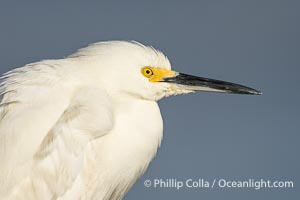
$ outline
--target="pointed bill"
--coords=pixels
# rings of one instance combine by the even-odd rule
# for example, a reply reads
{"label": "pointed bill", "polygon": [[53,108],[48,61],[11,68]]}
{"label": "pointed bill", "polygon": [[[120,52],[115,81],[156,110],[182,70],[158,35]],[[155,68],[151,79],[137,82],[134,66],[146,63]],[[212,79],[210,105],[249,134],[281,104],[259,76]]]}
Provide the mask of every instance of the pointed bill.
{"label": "pointed bill", "polygon": [[160,82],[174,83],[183,88],[188,90],[199,91],[208,91],[221,92],[228,93],[243,94],[256,95],[260,95],[263,93],[259,91],[249,87],[234,83],[218,80],[207,78],[190,75],[182,73],[176,73],[175,75],[171,77],[167,77],[163,78]]}

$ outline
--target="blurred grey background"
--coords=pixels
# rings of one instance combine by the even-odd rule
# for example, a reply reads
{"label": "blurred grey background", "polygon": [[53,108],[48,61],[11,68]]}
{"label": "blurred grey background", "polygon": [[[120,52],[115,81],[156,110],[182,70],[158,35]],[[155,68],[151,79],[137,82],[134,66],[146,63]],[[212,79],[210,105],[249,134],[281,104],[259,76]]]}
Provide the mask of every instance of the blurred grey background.
{"label": "blurred grey background", "polygon": [[[300,38],[300,2],[289,0],[236,0],[220,1],[210,0],[188,1],[173,1],[58,1],[44,2],[36,1],[10,2],[0,1],[0,69],[1,73],[28,63],[45,59],[63,57],[92,42],[107,40],[135,40],[155,47],[163,51],[170,59],[174,69],[182,72],[240,83],[264,91],[263,96],[248,96],[200,92],[195,94],[165,99],[159,102],[164,119],[164,140],[157,156],[153,161],[145,175],[136,183],[125,199],[134,200],[171,199],[176,200],[187,199],[242,199],[247,200],[270,199],[274,200],[289,199],[299,199],[300,165],[299,159],[300,147],[300,94]],[[216,178],[224,178],[230,180],[258,179],[275,180],[294,180],[294,188],[260,189],[211,189],[199,188],[178,190],[170,188],[147,188],[142,184],[146,179],[171,178],[181,180],[203,178],[210,181]]]}

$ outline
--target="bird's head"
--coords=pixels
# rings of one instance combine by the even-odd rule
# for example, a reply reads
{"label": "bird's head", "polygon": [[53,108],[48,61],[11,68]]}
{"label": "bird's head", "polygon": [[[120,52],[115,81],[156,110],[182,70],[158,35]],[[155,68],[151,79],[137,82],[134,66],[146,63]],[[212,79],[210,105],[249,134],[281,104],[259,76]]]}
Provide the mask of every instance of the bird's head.
{"label": "bird's head", "polygon": [[136,42],[114,41],[102,42],[93,44],[86,48],[84,48],[73,54],[69,58],[79,59],[95,69],[93,72],[100,85],[105,87],[108,92],[113,95],[126,94],[133,97],[157,101],[162,98],[168,96],[189,93],[196,91],[208,91],[230,93],[257,95],[261,94],[261,92],[246,86],[228,82],[212,79],[195,76],[177,72],[171,69],[170,63],[167,57],[162,53],[152,47],[145,46]]}

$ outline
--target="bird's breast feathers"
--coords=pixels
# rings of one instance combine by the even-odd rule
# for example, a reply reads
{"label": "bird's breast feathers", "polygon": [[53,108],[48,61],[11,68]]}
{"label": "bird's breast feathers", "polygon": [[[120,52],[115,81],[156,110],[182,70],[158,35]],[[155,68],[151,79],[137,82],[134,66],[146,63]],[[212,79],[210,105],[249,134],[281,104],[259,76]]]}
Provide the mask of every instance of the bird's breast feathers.
{"label": "bird's breast feathers", "polygon": [[60,75],[55,71],[55,67],[48,63],[46,66],[32,65],[11,72],[4,76],[1,86],[0,125],[0,199],[26,199],[30,200],[41,199],[58,199],[63,200],[80,198],[89,199],[89,195],[105,199],[117,199],[123,196],[133,183],[144,171],[155,154],[162,138],[162,121],[159,109],[156,102],[137,99],[129,99],[125,102],[114,101],[113,97],[97,87],[70,83],[65,80],[59,79]]}

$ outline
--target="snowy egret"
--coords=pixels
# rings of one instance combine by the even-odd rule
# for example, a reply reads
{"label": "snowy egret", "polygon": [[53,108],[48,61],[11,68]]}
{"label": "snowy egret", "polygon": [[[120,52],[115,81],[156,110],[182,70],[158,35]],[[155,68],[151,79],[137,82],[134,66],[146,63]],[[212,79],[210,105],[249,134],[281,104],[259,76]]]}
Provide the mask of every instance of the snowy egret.
{"label": "snowy egret", "polygon": [[166,96],[188,93],[199,90],[235,93],[242,94],[261,94],[257,90],[237,84],[184,74],[172,71],[169,61],[161,52],[151,47],[145,46],[136,42],[111,41],[93,44],[76,52],[65,59],[53,60],[47,60],[26,65],[20,68],[15,69],[3,75],[0,87],[0,159],[0,198],[12,200],[20,199],[33,200],[59,200],[122,199],[133,184],[144,172],[155,155],[162,139],[163,125],[161,116],[157,101]]}

